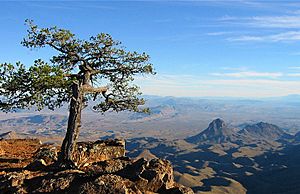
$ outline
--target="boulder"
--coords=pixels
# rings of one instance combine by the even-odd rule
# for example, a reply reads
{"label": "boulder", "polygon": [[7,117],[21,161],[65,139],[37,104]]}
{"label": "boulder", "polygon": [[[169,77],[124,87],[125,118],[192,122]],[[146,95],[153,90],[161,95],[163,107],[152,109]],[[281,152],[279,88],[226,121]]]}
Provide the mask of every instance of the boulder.
{"label": "boulder", "polygon": [[57,160],[57,149],[49,146],[42,146],[33,156],[34,162],[30,163],[25,169],[21,169],[17,172],[6,172],[0,175],[0,193],[81,193],[94,194],[98,193],[113,194],[117,193],[124,194],[152,194],[156,193],[185,194],[193,194],[192,190],[174,182],[173,171],[170,161],[158,159],[153,159],[149,161],[143,158],[135,161],[134,160],[124,156],[125,152],[125,145],[124,141],[118,141],[107,140],[102,141],[83,143],[79,143],[77,153],[73,156],[80,156],[76,160],[80,170],[65,170],[58,168],[54,165],[49,165]]}
{"label": "boulder", "polygon": [[81,142],[77,143],[77,147],[76,150],[73,155],[73,159],[77,167],[78,166],[79,167],[93,163],[107,160],[121,157],[125,156],[125,141],[116,139],[117,140],[108,139],[110,140],[100,140],[93,142]]}
{"label": "boulder", "polygon": [[103,175],[94,180],[95,181],[85,183],[80,187],[79,192],[81,194],[96,194],[100,193],[111,194],[142,194],[142,193],[135,185],[132,181],[128,180],[116,175],[106,174],[108,175]]}
{"label": "boulder", "polygon": [[170,162],[166,160],[156,159],[154,159],[149,162],[142,158],[138,160],[131,165],[129,165],[124,169],[118,173],[119,175],[135,182],[136,186],[143,192],[149,191],[154,192],[165,191],[168,189],[172,188],[174,184],[173,169]]}
{"label": "boulder", "polygon": [[82,167],[81,170],[85,171],[87,173],[95,175],[106,174],[111,173],[115,173],[122,170],[127,166],[132,164],[132,160],[127,157],[120,157],[122,158],[117,158],[99,162],[93,163],[90,165]]}
{"label": "boulder", "polygon": [[23,187],[26,180],[26,179],[30,179],[37,176],[37,174],[33,174],[33,173],[27,170],[22,170],[24,171],[16,172],[9,172],[1,175],[0,178],[0,193],[27,193],[25,188]]}
{"label": "boulder", "polygon": [[65,170],[59,172],[55,174],[54,175],[50,173],[45,176],[41,177],[37,180],[36,184],[33,184],[29,182],[29,193],[63,193],[68,190],[71,185],[75,179],[76,178],[84,174],[84,172],[77,170]]}
{"label": "boulder", "polygon": [[58,154],[59,150],[55,147],[51,146],[44,146],[46,147],[42,147],[38,149],[34,155],[34,159],[38,160],[43,159],[47,165],[54,163],[58,158]]}
{"label": "boulder", "polygon": [[167,192],[164,193],[173,194],[194,194],[193,190],[191,188],[183,186],[183,185],[176,183],[175,183],[173,188],[171,188],[165,191]]}
{"label": "boulder", "polygon": [[33,171],[36,171],[45,170],[47,166],[46,162],[42,159],[37,159],[35,160],[26,166],[25,169]]}

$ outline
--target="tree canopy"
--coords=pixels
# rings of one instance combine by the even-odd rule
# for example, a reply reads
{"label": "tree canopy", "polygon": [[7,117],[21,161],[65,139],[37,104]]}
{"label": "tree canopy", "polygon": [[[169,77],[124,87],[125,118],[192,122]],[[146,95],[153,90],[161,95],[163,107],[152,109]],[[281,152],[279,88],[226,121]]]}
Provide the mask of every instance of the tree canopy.
{"label": "tree canopy", "polygon": [[7,63],[0,64],[0,109],[6,112],[24,108],[29,108],[33,107],[40,110],[46,107],[52,110],[62,106],[66,102],[70,102],[67,132],[62,145],[60,159],[61,166],[73,168],[75,165],[72,160],[73,155],[81,124],[81,112],[91,99],[98,102],[93,107],[94,110],[102,113],[109,110],[116,111],[121,111],[125,110],[134,111],[147,111],[147,109],[140,110],[139,106],[145,103],[144,99],[138,97],[140,94],[138,86],[132,84],[135,75],[140,74],[155,74],[152,64],[149,61],[149,56],[144,53],[140,54],[136,52],[132,52],[126,51],[119,41],[115,41],[109,34],[101,33],[86,40],[77,39],[74,34],[67,30],[55,27],[45,28],[39,28],[30,20],[26,20],[28,27],[28,35],[22,40],[22,45],[28,48],[37,48],[48,47],[53,49],[58,52],[47,61],[40,59],[35,60],[33,64],[27,68],[20,61],[15,64]]}
{"label": "tree canopy", "polygon": [[7,63],[0,64],[0,109],[4,111],[9,111],[24,108],[34,107],[39,110],[46,107],[52,110],[63,105],[64,102],[68,102],[72,96],[71,86],[73,82],[82,82],[85,94],[84,99],[85,105],[89,100],[104,99],[92,108],[103,113],[108,110],[120,111],[124,110],[139,111],[138,105],[144,104],[144,100],[137,97],[141,94],[137,85],[131,84],[136,74],[154,74],[153,66],[149,61],[149,56],[144,53],[140,54],[136,52],[132,52],[126,51],[119,41],[115,41],[109,34],[101,33],[86,40],[77,39],[74,34],[67,30],[55,27],[45,28],[39,28],[30,20],[25,20],[28,27],[28,36],[22,40],[22,45],[29,48],[41,48],[47,46],[57,51],[57,55],[55,55],[47,62],[41,59],[35,60],[33,64],[28,69],[20,61],[15,64]]}

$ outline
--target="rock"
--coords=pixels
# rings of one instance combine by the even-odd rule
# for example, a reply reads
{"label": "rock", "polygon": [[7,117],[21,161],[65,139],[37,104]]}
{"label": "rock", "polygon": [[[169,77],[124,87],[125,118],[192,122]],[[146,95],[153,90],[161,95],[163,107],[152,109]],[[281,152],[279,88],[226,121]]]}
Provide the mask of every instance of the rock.
{"label": "rock", "polygon": [[31,163],[26,166],[25,169],[33,171],[44,170],[45,170],[47,165],[45,161],[42,159],[37,159],[35,160]]}
{"label": "rock", "polygon": [[0,156],[5,154],[5,150],[1,147],[0,148]]}
{"label": "rock", "polygon": [[24,170],[25,171],[17,172],[9,172],[4,174],[0,176],[0,193],[27,193],[24,187],[24,183],[26,179],[29,179],[34,177],[30,171]]}
{"label": "rock", "polygon": [[51,174],[46,175],[48,176],[41,177],[40,181],[35,185],[29,184],[30,188],[30,193],[51,193],[49,192],[55,193],[62,192],[68,189],[73,181],[74,181],[74,179],[80,175],[84,174],[84,172],[77,170],[64,170],[53,175]]}
{"label": "rock", "polygon": [[115,173],[121,170],[122,170],[128,165],[132,164],[132,160],[126,157],[120,157],[122,158],[118,158],[104,161],[94,163],[90,165],[86,166],[82,168],[81,169],[87,173],[97,175],[102,174]]}
{"label": "rock", "polygon": [[134,183],[128,180],[116,175],[106,174],[108,175],[103,175],[99,177],[92,182],[89,182],[84,184],[80,187],[79,192],[81,194],[96,194],[100,193],[111,194],[142,194],[142,192],[136,187]]}
{"label": "rock", "polygon": [[117,174],[121,175],[123,177],[127,178],[132,181],[134,181],[137,186],[142,192],[151,191],[153,192],[164,191],[173,187],[174,184],[173,171],[172,167],[169,161],[165,160],[158,159],[154,159],[149,162],[144,159],[139,159],[131,165],[129,165],[124,169]]}
{"label": "rock", "polygon": [[168,189],[172,187],[174,183],[173,173],[173,169],[170,162],[166,160],[156,159],[154,159],[149,162],[149,166],[147,166],[145,171],[140,176],[148,180],[147,188],[149,188],[147,190],[156,192],[159,190],[163,190]]}
{"label": "rock", "polygon": [[80,167],[84,165],[107,160],[115,158],[117,158],[125,156],[125,141],[123,140],[114,140],[108,139],[110,140],[99,140],[95,142],[81,142],[77,143],[77,147],[75,152],[74,153],[73,158],[76,165],[76,166]]}
{"label": "rock", "polygon": [[42,147],[38,149],[34,155],[34,157],[36,160],[43,159],[45,161],[46,165],[48,165],[54,163],[56,160],[57,162],[58,156],[58,149],[56,147],[52,147],[48,146],[46,147]]}
{"label": "rock", "polygon": [[110,140],[106,141],[102,141],[81,143],[77,146],[82,158],[76,159],[81,170],[63,170],[58,168],[54,165],[49,165],[57,160],[57,149],[49,146],[43,146],[37,150],[33,156],[34,161],[28,165],[25,169],[18,172],[1,172],[0,177],[0,193],[85,193],[89,194],[104,193],[113,194],[117,193],[124,194],[152,194],[156,193],[185,194],[193,194],[192,190],[174,182],[173,171],[170,161],[158,159],[153,159],[149,161],[143,158],[136,161],[124,156],[125,152],[125,145],[124,141],[117,141]]}
{"label": "rock", "polygon": [[3,176],[3,179],[8,181],[5,183],[9,183],[6,185],[9,185],[11,187],[15,187],[19,185],[22,185],[24,180],[26,176],[26,174],[24,173],[14,172],[10,172],[12,173],[8,173]]}
{"label": "rock", "polygon": [[148,165],[148,161],[147,161],[143,158],[141,158],[130,165],[126,166],[127,167],[117,173],[118,174],[123,177],[125,177],[131,180],[135,181],[139,179],[140,178],[140,174],[144,171],[146,166]]}
{"label": "rock", "polygon": [[189,188],[177,183],[175,183],[173,188],[171,188],[165,191],[167,192],[164,193],[173,194],[194,194],[193,190],[190,188]]}

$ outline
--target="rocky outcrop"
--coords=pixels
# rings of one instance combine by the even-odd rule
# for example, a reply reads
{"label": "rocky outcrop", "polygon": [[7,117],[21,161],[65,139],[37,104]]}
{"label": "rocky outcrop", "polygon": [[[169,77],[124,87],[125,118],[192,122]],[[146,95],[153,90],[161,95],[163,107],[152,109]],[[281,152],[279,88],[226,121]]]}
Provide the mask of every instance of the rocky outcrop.
{"label": "rocky outcrop", "polygon": [[101,176],[97,178],[93,181],[85,183],[79,187],[79,193],[86,194],[96,194],[100,193],[107,194],[117,194],[115,193],[122,194],[142,194],[142,192],[136,187],[134,183],[129,180],[116,175],[107,174]]}
{"label": "rocky outcrop", "polygon": [[99,140],[95,142],[80,142],[77,144],[77,148],[75,152],[74,151],[73,159],[75,163],[75,165],[79,167],[84,166],[85,166],[92,163],[97,162],[103,161],[111,159],[125,156],[125,141],[123,140],[114,140],[111,139],[107,140]]}
{"label": "rocky outcrop", "polygon": [[118,174],[133,181],[140,190],[145,193],[146,191],[157,192],[161,191],[165,191],[173,187],[174,184],[173,169],[169,161],[165,160],[158,159],[154,159],[150,161],[148,161],[142,158],[135,162],[131,165],[126,166],[124,169],[117,173]]}
{"label": "rocky outcrop", "polygon": [[[185,187],[174,182],[173,169],[171,164],[168,160],[154,159],[149,161],[143,158],[136,160],[124,157],[125,151],[124,144],[121,140],[102,141],[86,143],[80,143],[78,146],[81,152],[81,160],[76,161],[83,165],[79,165],[77,170],[62,170],[51,168],[46,169],[38,168],[40,164],[45,167],[50,166],[56,160],[57,148],[43,147],[36,151],[34,162],[29,165],[24,169],[17,172],[10,172],[0,175],[0,191],[4,193],[62,193],[113,194],[117,193],[124,194],[163,193],[178,194],[191,194],[194,192],[189,188]],[[114,154],[113,150],[118,150]],[[89,157],[91,155],[91,159],[85,157]]]}

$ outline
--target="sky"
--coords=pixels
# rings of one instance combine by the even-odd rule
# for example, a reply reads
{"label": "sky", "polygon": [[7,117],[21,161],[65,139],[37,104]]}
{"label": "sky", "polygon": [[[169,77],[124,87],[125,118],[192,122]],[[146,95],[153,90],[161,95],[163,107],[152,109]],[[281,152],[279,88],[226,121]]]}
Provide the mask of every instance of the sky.
{"label": "sky", "polygon": [[140,86],[143,93],[148,95],[205,97],[209,96],[220,97],[226,96],[255,98],[259,97],[283,96],[293,94],[300,94],[300,2],[292,1],[252,1],[248,0],[224,1],[211,0],[209,1],[0,1],[0,22],[1,26],[0,35],[0,63],[21,61],[28,66],[37,58],[47,59],[55,53],[49,49],[31,50],[21,46],[20,42],[26,35],[25,19],[32,19],[38,26],[43,27],[57,26],[71,31],[79,38],[86,39],[101,32],[110,33],[114,39],[121,41],[128,51],[145,52],[150,55],[151,60],[157,73],[155,76],[137,76],[135,83]]}

